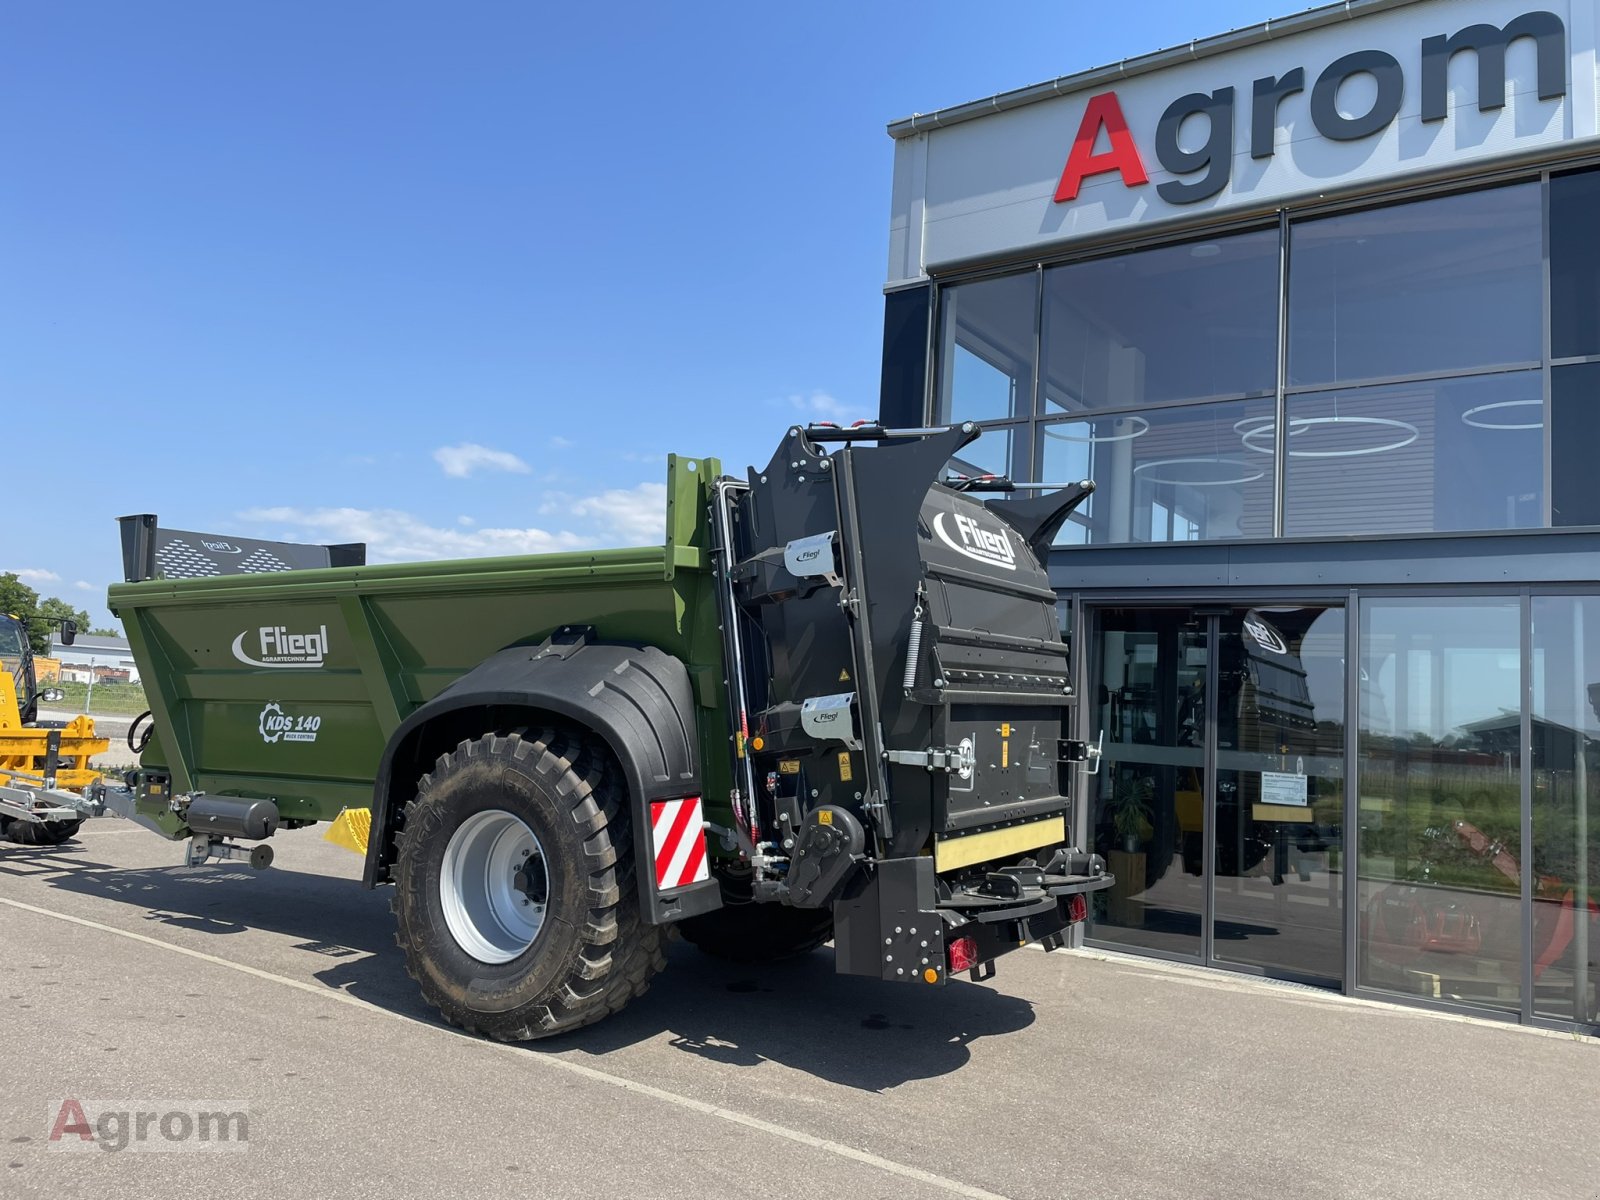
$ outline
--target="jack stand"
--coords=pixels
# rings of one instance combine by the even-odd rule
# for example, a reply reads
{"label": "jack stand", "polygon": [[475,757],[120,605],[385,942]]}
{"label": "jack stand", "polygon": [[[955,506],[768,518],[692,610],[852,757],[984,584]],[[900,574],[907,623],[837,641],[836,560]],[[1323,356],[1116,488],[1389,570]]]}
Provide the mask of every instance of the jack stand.
{"label": "jack stand", "polygon": [[210,858],[245,862],[254,870],[264,870],[272,864],[274,857],[273,847],[260,843],[250,848],[206,835],[194,835],[186,847],[184,867],[200,867]]}

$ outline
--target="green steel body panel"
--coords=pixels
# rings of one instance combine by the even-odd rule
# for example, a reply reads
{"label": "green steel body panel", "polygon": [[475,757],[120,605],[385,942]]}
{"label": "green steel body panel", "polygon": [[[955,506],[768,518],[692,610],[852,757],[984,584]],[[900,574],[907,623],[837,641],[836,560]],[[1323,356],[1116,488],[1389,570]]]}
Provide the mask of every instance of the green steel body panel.
{"label": "green steel body panel", "polygon": [[[731,774],[721,643],[708,552],[707,508],[718,461],[669,456],[666,537],[663,546],[531,556],[322,569],[115,585],[109,591],[109,607],[122,619],[151,704],[155,731],[142,765],[171,772],[174,792],[272,798],[286,820],[328,821],[346,807],[368,807],[382,750],[399,722],[492,654],[508,645],[537,643],[562,625],[592,625],[601,640],[653,645],[685,662],[695,683],[707,815],[726,821]],[[175,837],[184,831],[180,819],[166,810],[149,812]]]}

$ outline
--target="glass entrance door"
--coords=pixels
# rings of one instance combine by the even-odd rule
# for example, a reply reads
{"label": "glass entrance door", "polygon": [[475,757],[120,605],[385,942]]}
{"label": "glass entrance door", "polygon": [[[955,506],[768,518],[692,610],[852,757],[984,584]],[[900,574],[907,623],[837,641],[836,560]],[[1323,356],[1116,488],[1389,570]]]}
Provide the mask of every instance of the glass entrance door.
{"label": "glass entrance door", "polygon": [[1104,731],[1104,755],[1094,794],[1094,847],[1106,860],[1116,882],[1108,891],[1097,893],[1092,937],[1136,948],[1200,959],[1204,953],[1206,908],[1204,889],[1206,734],[1205,698],[1209,666],[1209,638],[1204,621],[1181,609],[1103,609],[1097,615],[1098,728]]}
{"label": "glass entrance door", "polygon": [[1214,718],[1215,748],[1212,956],[1219,964],[1256,966],[1274,974],[1338,981],[1343,977],[1343,900],[1345,624],[1343,608],[1297,606],[1231,610],[1216,619],[1217,688]]}
{"label": "glass entrance door", "polygon": [[1118,883],[1098,899],[1091,935],[1097,940],[1275,974],[1337,983],[1343,977],[1344,611],[1334,606],[1264,606],[1257,608],[1102,609],[1095,612],[1095,716],[1105,733],[1105,764],[1092,789],[1095,849],[1105,856]]}

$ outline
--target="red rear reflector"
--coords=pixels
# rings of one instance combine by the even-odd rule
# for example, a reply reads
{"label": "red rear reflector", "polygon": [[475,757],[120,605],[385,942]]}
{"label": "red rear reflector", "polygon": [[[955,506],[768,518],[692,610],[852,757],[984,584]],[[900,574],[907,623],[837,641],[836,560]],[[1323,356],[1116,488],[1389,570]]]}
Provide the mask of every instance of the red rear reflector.
{"label": "red rear reflector", "polygon": [[1068,918],[1070,923],[1075,924],[1082,922],[1087,918],[1088,912],[1087,900],[1085,894],[1077,893],[1068,897]]}
{"label": "red rear reflector", "polygon": [[949,972],[953,974],[971,970],[978,965],[977,947],[975,939],[969,935],[952,940],[948,945]]}

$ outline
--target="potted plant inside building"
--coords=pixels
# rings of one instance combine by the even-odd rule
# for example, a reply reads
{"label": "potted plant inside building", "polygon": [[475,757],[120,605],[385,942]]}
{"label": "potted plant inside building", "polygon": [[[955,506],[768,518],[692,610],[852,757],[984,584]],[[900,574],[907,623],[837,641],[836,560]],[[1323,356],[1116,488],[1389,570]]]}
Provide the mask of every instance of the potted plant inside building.
{"label": "potted plant inside building", "polygon": [[1145,890],[1146,858],[1143,847],[1154,834],[1151,821],[1155,782],[1152,777],[1118,774],[1106,803],[1112,821],[1115,843],[1109,857],[1109,867],[1116,880],[1109,894],[1108,917],[1112,923],[1127,926],[1143,925],[1144,902],[1138,898]]}

